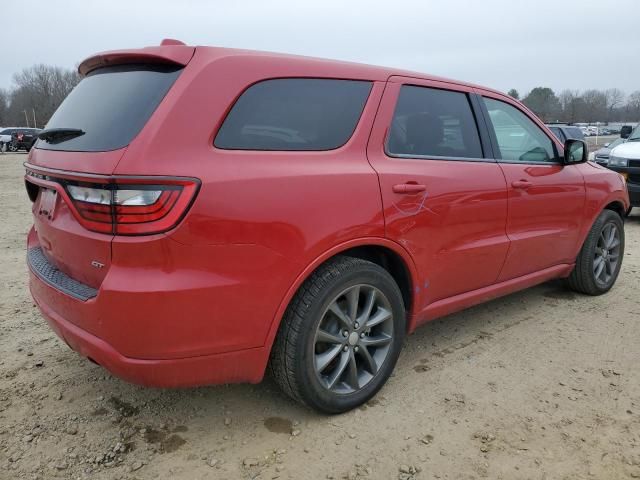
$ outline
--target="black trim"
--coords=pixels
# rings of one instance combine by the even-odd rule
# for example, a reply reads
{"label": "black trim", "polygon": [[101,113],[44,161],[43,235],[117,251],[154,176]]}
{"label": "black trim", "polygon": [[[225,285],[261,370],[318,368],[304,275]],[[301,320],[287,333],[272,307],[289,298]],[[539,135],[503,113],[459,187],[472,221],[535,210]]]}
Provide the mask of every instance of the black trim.
{"label": "black trim", "polygon": [[[497,162],[504,164],[509,164],[532,165],[536,165],[559,166],[568,166],[574,164],[565,164],[562,162],[556,160],[552,161],[530,161],[506,160],[498,159]],[[580,161],[576,163],[581,163]]]}
{"label": "black trim", "polygon": [[483,100],[484,97],[481,95],[477,95],[477,101],[480,107],[480,110],[482,114],[484,124],[487,130],[489,137],[490,142],[492,149],[493,158],[498,162],[502,160],[501,156],[501,152],[499,148],[495,131],[491,122],[490,118],[486,104]]}
{"label": "black trim", "polygon": [[420,160],[429,160],[452,161],[482,162],[485,163],[496,163],[496,160],[491,158],[461,157],[438,156],[432,155],[424,155],[402,154],[393,154],[386,151],[386,145],[385,147],[385,156],[392,158],[409,159]]}
{"label": "black trim", "polygon": [[479,95],[475,93],[469,93],[468,95],[470,104],[471,104],[473,114],[475,118],[480,137],[484,158],[491,159],[495,159],[494,149],[490,134],[490,129],[484,114],[482,107],[483,103]]}
{"label": "black trim", "polygon": [[49,262],[41,248],[37,247],[28,250],[27,255],[27,262],[31,271],[40,279],[52,287],[72,297],[82,301],[87,301],[97,296],[98,290],[80,282],[70,277]]}

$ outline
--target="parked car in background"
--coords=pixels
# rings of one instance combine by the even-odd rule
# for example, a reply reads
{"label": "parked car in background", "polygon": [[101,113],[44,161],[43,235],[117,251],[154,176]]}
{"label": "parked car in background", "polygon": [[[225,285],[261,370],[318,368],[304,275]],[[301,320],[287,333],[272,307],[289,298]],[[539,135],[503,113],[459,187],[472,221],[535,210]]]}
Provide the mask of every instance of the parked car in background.
{"label": "parked car in background", "polygon": [[38,138],[38,135],[41,131],[41,129],[33,128],[20,128],[15,134],[15,143],[16,151],[23,150],[29,152]]}
{"label": "parked car in background", "polygon": [[620,145],[627,140],[623,138],[618,138],[613,141],[609,143],[607,143],[601,148],[593,152],[593,160],[597,163],[603,166],[607,166],[608,164],[610,151],[619,145]]}
{"label": "parked car in background", "polygon": [[568,139],[573,139],[584,140],[585,136],[581,128],[565,124],[547,124],[548,128],[552,131],[559,140],[564,143]]}
{"label": "parked car in background", "polygon": [[5,127],[0,130],[0,147],[4,147],[5,151],[9,151],[9,145],[12,140],[12,133],[18,129],[15,127]]}
{"label": "parked car in background", "polygon": [[171,39],[158,47],[99,53],[79,64],[83,78],[51,118],[26,163],[25,187],[32,206],[33,224],[26,242],[32,298],[55,332],[76,351],[131,382],[168,387],[237,382],[260,382],[268,366],[275,380],[290,397],[322,412],[339,413],[356,407],[371,399],[391,375],[407,334],[430,320],[552,279],[565,278],[572,289],[590,295],[603,295],[614,285],[624,258],[624,213],[630,204],[621,175],[587,162],[587,144],[573,138],[561,143],[527,107],[503,93],[469,84],[396,69],[271,53],[185,45]]}
{"label": "parked car in background", "polygon": [[23,150],[29,152],[33,146],[41,129],[18,127],[14,127],[10,128],[6,128],[0,131],[0,141],[7,146],[6,150],[12,152]]}
{"label": "parked car in background", "polygon": [[623,128],[621,134],[622,138],[626,138],[625,142],[618,145],[610,151],[607,167],[622,174],[626,180],[630,202],[633,207],[640,207],[640,125],[629,133],[627,128]]}

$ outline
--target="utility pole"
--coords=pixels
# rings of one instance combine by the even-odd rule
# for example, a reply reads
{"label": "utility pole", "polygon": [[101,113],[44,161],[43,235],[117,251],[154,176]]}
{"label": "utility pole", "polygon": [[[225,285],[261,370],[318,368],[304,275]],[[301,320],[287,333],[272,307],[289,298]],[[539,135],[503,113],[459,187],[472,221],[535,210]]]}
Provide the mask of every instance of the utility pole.
{"label": "utility pole", "polygon": [[26,126],[28,129],[29,125],[29,122],[27,114],[27,112],[28,111],[24,110],[23,111],[25,115],[26,122]]}

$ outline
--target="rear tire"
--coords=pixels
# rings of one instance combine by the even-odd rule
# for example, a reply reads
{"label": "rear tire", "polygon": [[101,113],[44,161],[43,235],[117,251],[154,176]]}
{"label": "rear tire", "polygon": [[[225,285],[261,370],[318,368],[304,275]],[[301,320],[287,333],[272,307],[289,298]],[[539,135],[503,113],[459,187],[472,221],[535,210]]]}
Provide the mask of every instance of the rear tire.
{"label": "rear tire", "polygon": [[372,398],[386,382],[394,368],[403,343],[406,327],[405,311],[400,290],[390,274],[378,265],[361,259],[345,256],[338,256],[320,267],[303,284],[291,302],[283,318],[272,351],[269,365],[272,375],[283,391],[295,400],[323,413],[341,413],[357,407]]}
{"label": "rear tire", "polygon": [[568,280],[569,287],[578,292],[594,296],[603,294],[609,291],[615,283],[620,270],[624,255],[625,239],[623,221],[619,214],[611,210],[604,210],[595,221],[576,260],[576,264]]}

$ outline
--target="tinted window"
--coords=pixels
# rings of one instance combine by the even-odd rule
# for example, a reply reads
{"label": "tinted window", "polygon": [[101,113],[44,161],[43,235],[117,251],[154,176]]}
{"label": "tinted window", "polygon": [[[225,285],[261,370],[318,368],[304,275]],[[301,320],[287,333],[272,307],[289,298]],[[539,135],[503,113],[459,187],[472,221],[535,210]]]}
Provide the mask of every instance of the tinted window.
{"label": "tinted window", "polygon": [[476,123],[466,94],[458,92],[414,86],[403,86],[400,91],[386,146],[387,153],[394,155],[448,157],[483,158],[482,150]]}
{"label": "tinted window", "polygon": [[215,146],[222,149],[307,151],[335,149],[345,144],[352,134],[360,117],[371,88],[371,82],[327,79],[275,79],[260,82],[247,89],[236,102],[219,130],[214,142]]}
{"label": "tinted window", "polygon": [[70,138],[54,139],[51,143],[40,139],[36,145],[40,149],[75,151],[107,151],[121,148],[129,144],[140,131],[181,72],[180,68],[158,65],[121,65],[96,69],[88,74],[74,89],[63,102],[47,124],[46,128],[71,128],[83,130],[86,134]]}
{"label": "tinted window", "polygon": [[569,138],[576,139],[580,139],[580,140],[584,139],[584,136],[582,132],[579,128],[575,127],[572,127],[567,129],[568,135],[569,133]]}
{"label": "tinted window", "polygon": [[526,115],[518,109],[504,102],[482,97],[489,112],[490,121],[493,127],[499,148],[499,158],[510,161],[531,162],[547,162],[554,161],[555,157],[554,149],[552,140]]}
{"label": "tinted window", "polygon": [[0,132],[0,135],[8,135],[12,134],[14,130],[12,129],[5,129]]}
{"label": "tinted window", "polygon": [[550,129],[557,138],[562,142],[564,142],[564,137],[562,131],[562,129],[558,127],[549,127]]}

